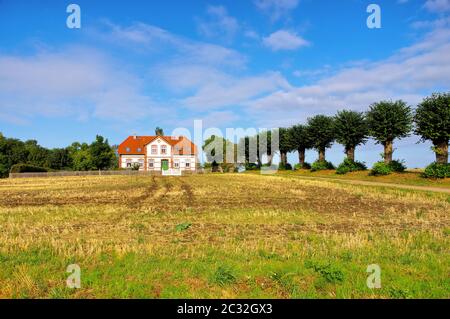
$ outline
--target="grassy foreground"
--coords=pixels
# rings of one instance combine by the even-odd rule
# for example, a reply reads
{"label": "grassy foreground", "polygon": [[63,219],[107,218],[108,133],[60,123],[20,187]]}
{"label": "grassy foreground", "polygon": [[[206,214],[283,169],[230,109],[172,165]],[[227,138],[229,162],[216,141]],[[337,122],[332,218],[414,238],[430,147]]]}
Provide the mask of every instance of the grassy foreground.
{"label": "grassy foreground", "polygon": [[[0,298],[9,298],[241,298],[450,298],[450,256],[450,197],[446,194],[343,184],[278,176],[225,174],[182,177],[131,177],[119,176],[0,180]],[[66,288],[66,266],[75,263],[81,267],[81,289]],[[381,266],[381,289],[370,289],[366,286],[367,268],[371,263]]]}

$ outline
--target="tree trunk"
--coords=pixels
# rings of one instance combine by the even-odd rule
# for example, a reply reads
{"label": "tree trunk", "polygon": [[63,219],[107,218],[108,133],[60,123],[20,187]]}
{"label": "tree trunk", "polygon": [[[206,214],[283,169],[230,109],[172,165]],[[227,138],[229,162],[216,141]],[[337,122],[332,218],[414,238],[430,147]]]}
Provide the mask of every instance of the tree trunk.
{"label": "tree trunk", "polygon": [[319,152],[319,161],[323,161],[327,160],[325,158],[325,148],[320,148],[318,154]]}
{"label": "tree trunk", "polygon": [[385,164],[389,164],[392,162],[393,148],[393,141],[391,140],[389,140],[384,143],[384,160]]}
{"label": "tree trunk", "polygon": [[268,161],[268,163],[267,163],[270,167],[272,164],[273,158],[273,154],[268,155],[270,154],[267,155]]}
{"label": "tree trunk", "polygon": [[355,157],[355,147],[347,147],[346,150],[346,155],[349,160],[354,161]]}
{"label": "tree trunk", "polygon": [[281,159],[281,163],[285,166],[287,163],[287,153],[283,152],[281,152],[280,155]]}
{"label": "tree trunk", "polygon": [[303,167],[305,163],[305,149],[303,148],[298,150],[299,158],[299,163],[302,168],[303,168]]}
{"label": "tree trunk", "polygon": [[448,162],[448,141],[441,141],[443,142],[438,142],[434,145],[436,149],[435,151],[436,155],[436,162],[440,164],[447,164]]}

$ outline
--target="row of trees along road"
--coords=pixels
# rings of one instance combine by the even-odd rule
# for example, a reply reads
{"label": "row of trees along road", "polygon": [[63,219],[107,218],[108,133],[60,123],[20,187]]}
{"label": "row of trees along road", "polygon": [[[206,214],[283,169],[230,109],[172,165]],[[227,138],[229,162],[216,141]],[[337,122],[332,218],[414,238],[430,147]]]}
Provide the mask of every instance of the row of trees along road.
{"label": "row of trees along road", "polygon": [[[404,138],[414,132],[423,141],[430,140],[433,144],[433,150],[436,154],[436,162],[442,164],[448,164],[448,146],[450,135],[450,93],[436,93],[424,99],[417,107],[415,111],[402,100],[394,101],[383,101],[372,104],[367,112],[359,112],[348,110],[339,111],[335,116],[318,115],[307,119],[307,124],[300,124],[287,128],[279,128],[279,148],[275,150],[269,150],[264,153],[258,151],[258,158],[256,162],[260,163],[263,155],[267,155],[269,164],[271,164],[274,152],[279,152],[282,167],[287,165],[287,156],[289,152],[297,151],[299,155],[299,163],[302,168],[305,164],[305,152],[309,149],[317,149],[319,162],[326,161],[326,151],[335,141],[343,145],[347,159],[355,161],[355,149],[359,146],[365,144],[370,137],[384,147],[384,161],[387,165],[393,160],[394,140]],[[254,162],[249,158],[248,145],[252,139],[266,139],[267,145],[271,145],[271,132],[264,132],[260,135],[242,139],[240,143],[245,143],[246,155],[246,161]]]}

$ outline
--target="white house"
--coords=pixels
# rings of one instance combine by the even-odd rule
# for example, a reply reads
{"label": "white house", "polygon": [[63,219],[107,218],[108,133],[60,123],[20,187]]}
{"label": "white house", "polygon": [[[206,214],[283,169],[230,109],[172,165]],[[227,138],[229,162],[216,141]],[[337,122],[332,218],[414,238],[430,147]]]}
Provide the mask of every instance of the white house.
{"label": "white house", "polygon": [[140,170],[148,171],[151,170],[167,170],[171,169],[190,170],[194,171],[198,162],[197,157],[197,148],[189,139],[183,136],[138,136],[134,135],[129,137],[118,146],[119,168],[129,169],[133,167],[136,163],[140,166]]}

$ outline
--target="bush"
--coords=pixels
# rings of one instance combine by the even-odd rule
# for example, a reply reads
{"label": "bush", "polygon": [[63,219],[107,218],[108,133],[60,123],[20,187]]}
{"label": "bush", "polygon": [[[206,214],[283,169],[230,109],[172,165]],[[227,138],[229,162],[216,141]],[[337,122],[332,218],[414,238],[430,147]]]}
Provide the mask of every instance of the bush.
{"label": "bush", "polygon": [[286,163],[285,165],[281,163],[279,164],[279,168],[277,169],[282,170],[292,170],[292,165],[290,163]]}
{"label": "bush", "polygon": [[367,170],[367,168],[365,164],[361,162],[350,160],[352,159],[345,158],[343,162],[337,167],[336,172],[338,174],[345,174],[350,172]]}
{"label": "bush", "polygon": [[49,171],[45,168],[37,166],[26,164],[16,164],[12,166],[10,172],[13,173],[18,173],[37,172],[47,172]]}
{"label": "bush", "polygon": [[323,170],[330,170],[335,169],[334,165],[330,162],[326,161],[315,161],[311,166],[311,171],[313,172]]}
{"label": "bush", "polygon": [[246,163],[245,165],[245,169],[248,170],[256,170],[258,169],[258,165],[255,163]]}
{"label": "bush", "polygon": [[450,164],[440,164],[435,162],[426,167],[426,168],[422,176],[426,178],[449,178],[450,176]]}
{"label": "bush", "polygon": [[375,163],[373,167],[372,168],[370,175],[377,176],[384,175],[388,175],[392,173],[393,172],[403,172],[406,170],[406,166],[405,166],[403,161],[394,160],[389,164],[385,164],[383,161]]}
{"label": "bush", "polygon": [[388,175],[392,173],[392,168],[387,164],[382,161],[374,164],[370,173],[370,175],[375,176]]}
{"label": "bush", "polygon": [[306,162],[303,165],[303,166],[299,163],[294,166],[295,171],[296,170],[303,169],[311,169],[311,164],[310,164]]}
{"label": "bush", "polygon": [[393,160],[389,165],[391,168],[393,172],[404,172],[406,170],[406,166],[404,165],[404,161]]}

